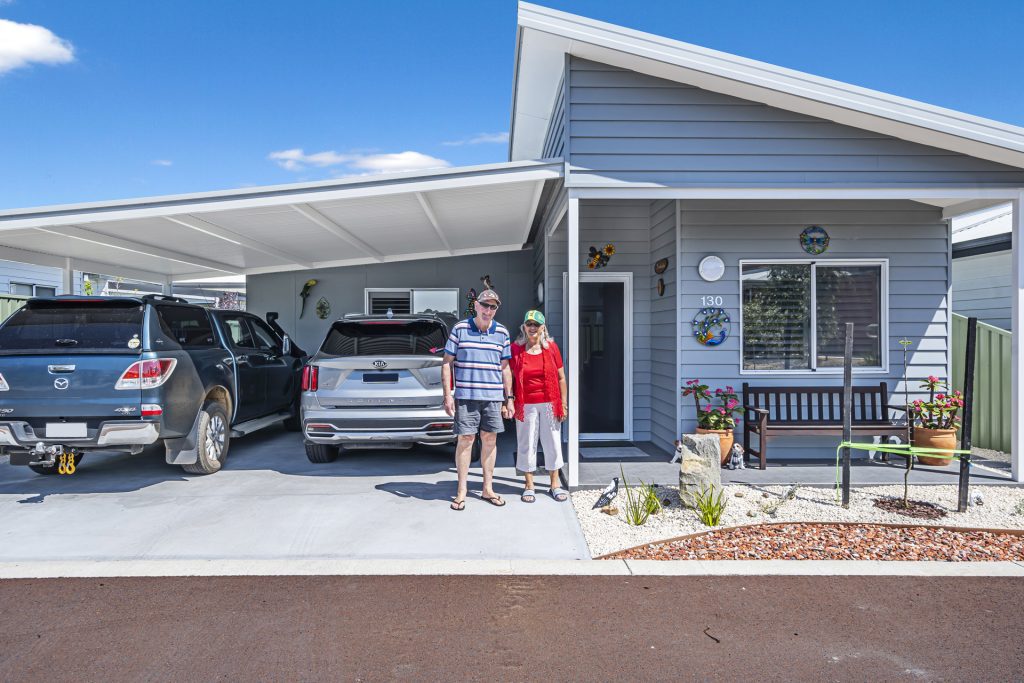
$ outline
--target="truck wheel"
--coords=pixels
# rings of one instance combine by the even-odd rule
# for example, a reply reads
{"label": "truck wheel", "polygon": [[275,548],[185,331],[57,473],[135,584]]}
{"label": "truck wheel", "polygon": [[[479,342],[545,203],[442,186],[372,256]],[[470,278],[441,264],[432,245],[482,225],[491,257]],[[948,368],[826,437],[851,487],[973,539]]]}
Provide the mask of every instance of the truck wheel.
{"label": "truck wheel", "polygon": [[[35,473],[42,475],[54,475],[58,474],[58,464],[56,463],[52,466],[30,465],[27,466]],[[74,463],[76,468],[77,468],[82,459],[84,454],[79,453],[74,455]]]}
{"label": "truck wheel", "polygon": [[230,439],[229,419],[223,406],[216,402],[209,402],[204,407],[200,419],[197,441],[197,459],[195,463],[182,466],[185,472],[193,474],[209,474],[220,470],[227,456]]}
{"label": "truck wheel", "polygon": [[305,443],[305,450],[308,460],[313,463],[329,463],[334,461],[338,454],[338,450],[336,446],[321,444],[315,444]]}

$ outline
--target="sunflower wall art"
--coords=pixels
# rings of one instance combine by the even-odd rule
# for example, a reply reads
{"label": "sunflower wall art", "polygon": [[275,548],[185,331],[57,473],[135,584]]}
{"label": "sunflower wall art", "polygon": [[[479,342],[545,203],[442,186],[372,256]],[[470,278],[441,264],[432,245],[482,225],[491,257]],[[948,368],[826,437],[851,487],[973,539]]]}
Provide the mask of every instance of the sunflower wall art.
{"label": "sunflower wall art", "polygon": [[589,252],[587,263],[588,269],[594,270],[606,267],[610,259],[616,252],[614,245],[609,243],[599,250],[591,245]]}

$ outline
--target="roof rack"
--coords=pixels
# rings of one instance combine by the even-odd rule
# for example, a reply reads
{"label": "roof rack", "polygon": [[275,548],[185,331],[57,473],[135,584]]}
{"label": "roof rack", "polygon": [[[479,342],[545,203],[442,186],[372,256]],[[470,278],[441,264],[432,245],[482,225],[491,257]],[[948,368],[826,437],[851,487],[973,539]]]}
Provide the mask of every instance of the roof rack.
{"label": "roof rack", "polygon": [[139,298],[146,300],[160,300],[186,304],[190,304],[192,303],[182,298],[169,295],[157,294],[146,294]]}

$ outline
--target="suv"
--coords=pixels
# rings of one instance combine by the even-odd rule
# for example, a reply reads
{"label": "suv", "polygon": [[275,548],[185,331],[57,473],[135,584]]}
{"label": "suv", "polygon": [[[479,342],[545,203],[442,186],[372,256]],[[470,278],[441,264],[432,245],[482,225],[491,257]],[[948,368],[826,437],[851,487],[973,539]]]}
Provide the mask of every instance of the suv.
{"label": "suv", "polygon": [[203,474],[219,471],[232,438],[276,422],[289,421],[298,430],[298,387],[304,355],[278,328],[242,311],[211,311],[174,297],[151,295],[139,298],[66,296],[32,299],[0,325],[0,453],[9,453],[11,465],[26,465],[40,474],[73,473],[84,453],[93,450],[117,450],[139,453],[148,445],[160,442],[165,446],[167,463],[181,465],[187,472]]}
{"label": "suv", "polygon": [[321,347],[304,369],[302,379],[301,418],[307,458],[314,463],[330,463],[337,455],[339,445],[348,448],[407,448],[416,444],[451,444],[457,440],[453,432],[453,419],[444,412],[441,369],[448,329],[443,319],[434,315],[351,315],[333,323]]}

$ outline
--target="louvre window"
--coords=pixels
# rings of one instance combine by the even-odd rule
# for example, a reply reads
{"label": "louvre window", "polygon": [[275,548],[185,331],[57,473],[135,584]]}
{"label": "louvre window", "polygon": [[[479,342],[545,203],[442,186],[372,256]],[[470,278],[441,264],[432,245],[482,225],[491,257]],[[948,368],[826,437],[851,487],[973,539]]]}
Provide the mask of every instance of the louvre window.
{"label": "louvre window", "polygon": [[753,371],[807,371],[842,367],[846,322],[854,323],[853,364],[855,368],[880,369],[884,367],[883,341],[886,337],[883,320],[884,263],[807,262],[803,263],[741,263],[743,369]]}
{"label": "louvre window", "polygon": [[386,314],[389,309],[395,314],[430,313],[446,316],[459,316],[459,289],[398,289],[366,290],[366,314]]}

